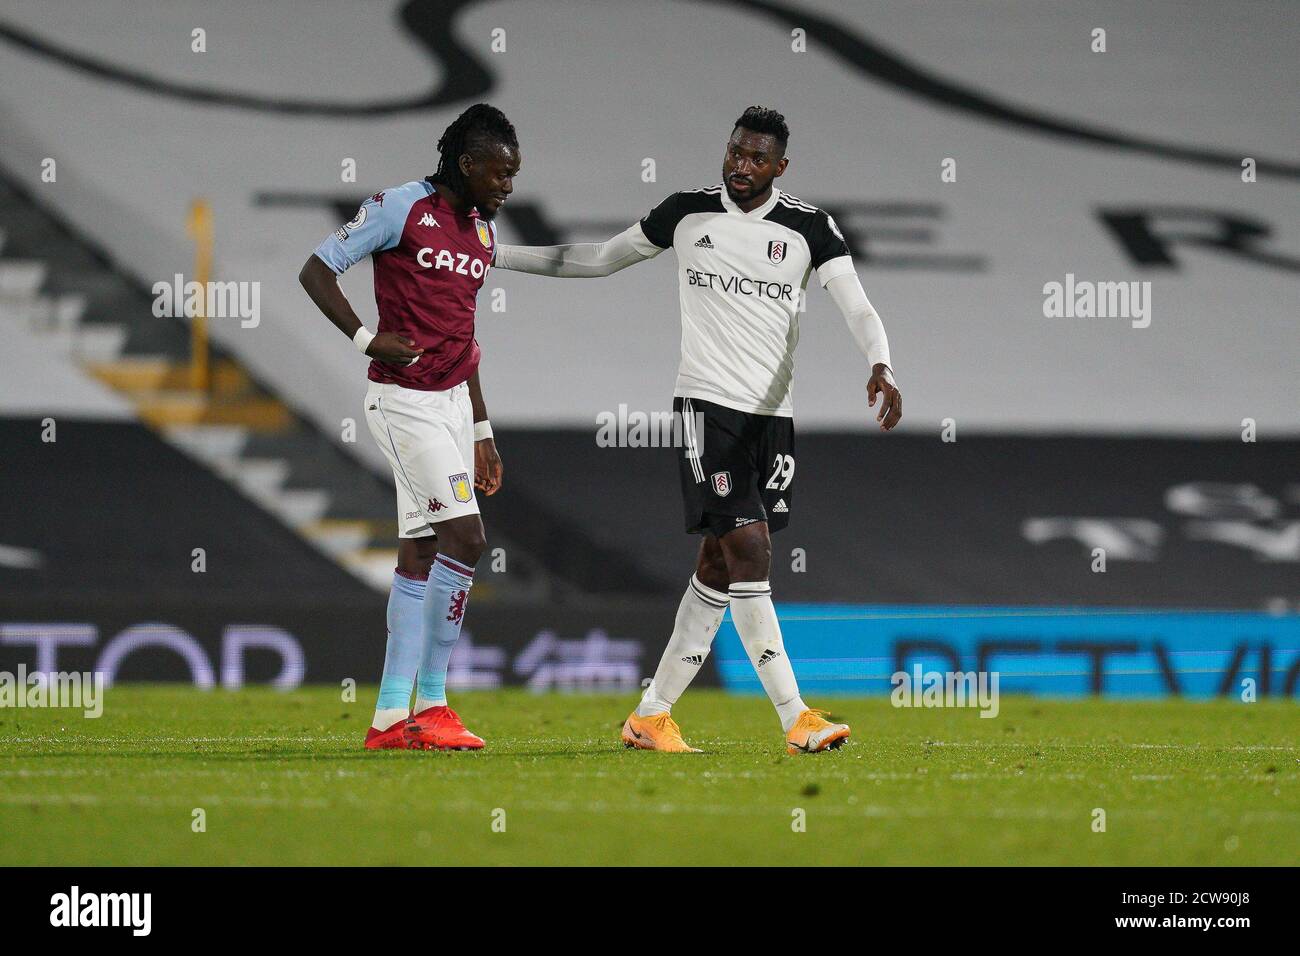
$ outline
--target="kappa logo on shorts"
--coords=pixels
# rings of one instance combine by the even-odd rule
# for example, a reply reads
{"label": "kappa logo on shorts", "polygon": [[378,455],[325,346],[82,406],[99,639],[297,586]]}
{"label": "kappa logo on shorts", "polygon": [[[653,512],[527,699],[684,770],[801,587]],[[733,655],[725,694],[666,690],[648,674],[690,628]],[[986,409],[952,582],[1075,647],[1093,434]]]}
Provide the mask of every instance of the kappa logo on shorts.
{"label": "kappa logo on shorts", "polygon": [[712,486],[715,494],[720,497],[724,497],[730,494],[732,487],[731,477],[729,471],[722,471],[711,475]]}
{"label": "kappa logo on shorts", "polygon": [[466,503],[472,499],[472,491],[467,473],[462,473],[449,476],[449,479],[454,498],[457,502]]}
{"label": "kappa logo on shorts", "polygon": [[428,505],[427,507],[430,514],[435,514],[447,507],[439,500],[435,498],[429,498]]}

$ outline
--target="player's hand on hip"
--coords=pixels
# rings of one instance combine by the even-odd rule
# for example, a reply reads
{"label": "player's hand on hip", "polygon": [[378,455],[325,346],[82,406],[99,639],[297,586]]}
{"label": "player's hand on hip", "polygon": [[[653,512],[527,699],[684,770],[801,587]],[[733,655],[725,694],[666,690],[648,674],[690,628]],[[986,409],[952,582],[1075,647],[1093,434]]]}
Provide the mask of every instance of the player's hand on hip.
{"label": "player's hand on hip", "polygon": [[876,418],[885,432],[891,429],[900,421],[902,414],[901,393],[894,380],[892,370],[882,363],[877,363],[873,368],[873,373],[867,384],[868,406],[875,407],[879,396],[880,406]]}
{"label": "player's hand on hip", "polygon": [[376,334],[366,350],[367,355],[381,362],[403,365],[413,364],[424,352],[423,348],[417,349],[413,340],[392,332],[381,332]]}
{"label": "player's hand on hip", "polygon": [[475,464],[475,487],[486,495],[493,495],[502,485],[503,466],[493,438],[489,437],[475,442],[474,452]]}

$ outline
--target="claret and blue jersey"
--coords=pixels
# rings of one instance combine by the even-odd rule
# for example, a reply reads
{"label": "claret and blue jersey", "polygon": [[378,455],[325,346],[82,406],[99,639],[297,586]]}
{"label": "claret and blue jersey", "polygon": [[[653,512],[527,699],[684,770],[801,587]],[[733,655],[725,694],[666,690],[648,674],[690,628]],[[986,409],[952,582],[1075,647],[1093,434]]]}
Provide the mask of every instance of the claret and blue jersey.
{"label": "claret and blue jersey", "polygon": [[476,298],[490,267],[496,240],[494,227],[475,212],[459,213],[425,179],[378,192],[362,204],[355,218],[327,237],[314,253],[338,275],[367,255],[373,258],[375,296],[379,319],[378,332],[393,332],[413,340],[425,352],[410,367],[372,361],[369,380],[422,390],[447,390],[471,378],[478,365],[481,353],[474,337]]}

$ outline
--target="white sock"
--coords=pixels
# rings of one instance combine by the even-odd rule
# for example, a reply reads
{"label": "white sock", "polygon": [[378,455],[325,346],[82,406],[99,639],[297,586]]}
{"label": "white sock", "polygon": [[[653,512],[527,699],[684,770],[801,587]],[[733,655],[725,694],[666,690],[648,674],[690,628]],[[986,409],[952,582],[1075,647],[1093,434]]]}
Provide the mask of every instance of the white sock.
{"label": "white sock", "polygon": [[771,597],[770,584],[766,581],[756,582],[733,582],[730,586],[732,618],[748,655],[770,700],[776,709],[784,731],[788,732],[806,707],[800,696],[793,670],[783,644],[779,623]]}
{"label": "white sock", "polygon": [[413,712],[415,714],[419,714],[430,708],[440,706],[447,706],[447,700],[436,701],[426,698],[421,697],[417,695],[415,706]]}
{"label": "white sock", "polygon": [[727,608],[728,595],[710,588],[700,582],[693,574],[677,611],[674,628],[653,679],[647,687],[637,708],[638,716],[644,717],[669,711],[699,671],[710,650],[713,639]]}
{"label": "white sock", "polygon": [[388,708],[386,709],[376,709],[372,723],[372,727],[377,730],[384,731],[410,716],[407,708]]}

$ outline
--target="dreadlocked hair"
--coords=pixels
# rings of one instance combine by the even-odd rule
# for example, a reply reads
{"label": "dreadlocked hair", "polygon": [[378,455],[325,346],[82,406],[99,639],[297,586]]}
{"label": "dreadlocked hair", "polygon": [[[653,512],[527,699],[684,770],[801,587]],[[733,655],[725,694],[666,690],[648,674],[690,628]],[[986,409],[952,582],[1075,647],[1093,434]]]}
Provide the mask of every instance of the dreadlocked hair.
{"label": "dreadlocked hair", "polygon": [[759,106],[751,106],[738,118],[733,128],[742,128],[753,132],[773,135],[783,151],[788,143],[789,135],[789,130],[783,115],[775,110]]}
{"label": "dreadlocked hair", "polygon": [[440,155],[438,167],[429,181],[443,184],[458,192],[464,190],[465,182],[459,166],[459,158],[466,153],[474,153],[490,144],[501,144],[517,149],[518,145],[515,128],[500,110],[486,103],[479,103],[468,108],[447,127],[436,145]]}

